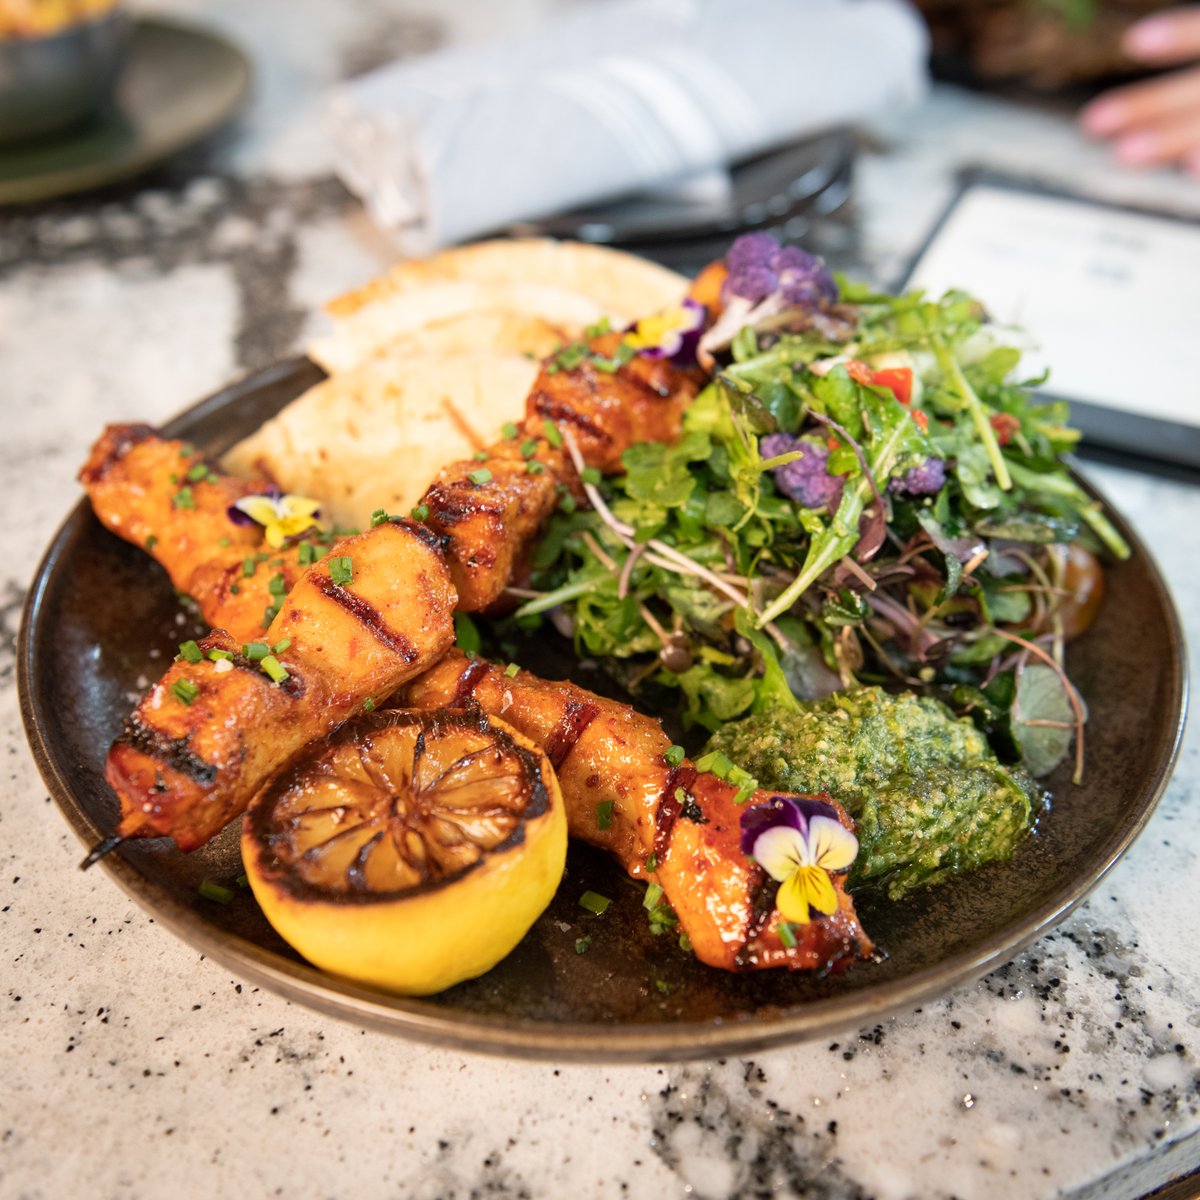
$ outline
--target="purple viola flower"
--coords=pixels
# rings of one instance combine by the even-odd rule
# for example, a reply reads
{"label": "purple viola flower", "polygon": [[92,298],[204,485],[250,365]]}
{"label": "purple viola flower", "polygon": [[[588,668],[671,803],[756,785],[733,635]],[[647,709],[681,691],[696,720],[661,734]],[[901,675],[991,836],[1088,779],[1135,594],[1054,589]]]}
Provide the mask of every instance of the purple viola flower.
{"label": "purple viola flower", "polygon": [[729,274],[724,286],[726,297],[736,296],[756,304],[776,294],[784,306],[800,306],[813,308],[832,303],[838,298],[836,283],[819,258],[796,246],[781,247],[775,238],[763,232],[739,237],[731,246],[725,259]]}
{"label": "purple viola flower", "polygon": [[922,463],[908,470],[904,476],[893,480],[888,489],[896,493],[910,496],[931,495],[936,494],[946,483],[946,469],[944,460],[936,457],[929,457]]}
{"label": "purple viola flower", "polygon": [[848,870],[858,853],[858,839],[842,825],[833,806],[820,800],[778,795],[745,811],[741,818],[741,849],[779,883],[775,906],[784,920],[804,925],[815,915],[829,915],[837,911],[838,901],[831,874]]}
{"label": "purple viola flower", "polygon": [[781,493],[806,508],[813,509],[827,508],[831,513],[840,504],[843,488],[843,479],[828,472],[829,449],[824,445],[785,433],[774,433],[760,439],[760,453],[765,460],[796,451],[801,451],[801,457],[771,470],[775,485]]}
{"label": "purple viola flower", "polygon": [[679,366],[695,365],[696,349],[705,325],[708,313],[706,306],[691,298],[685,298],[680,304],[639,320],[625,334],[624,341],[643,356],[656,359],[667,358]]}

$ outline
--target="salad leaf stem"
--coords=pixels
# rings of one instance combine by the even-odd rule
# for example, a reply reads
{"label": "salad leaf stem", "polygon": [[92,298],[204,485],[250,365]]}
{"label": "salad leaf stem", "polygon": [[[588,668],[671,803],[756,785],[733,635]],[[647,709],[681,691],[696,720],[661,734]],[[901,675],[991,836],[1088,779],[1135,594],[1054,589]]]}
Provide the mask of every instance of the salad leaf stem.
{"label": "salad leaf stem", "polygon": [[591,578],[573,581],[551,591],[543,593],[537,598],[529,601],[514,612],[514,617],[524,617],[538,614],[594,590],[606,581],[605,576],[596,576]]}
{"label": "salad leaf stem", "polygon": [[985,449],[998,486],[1006,492],[1012,489],[1012,481],[1008,466],[1000,448],[982,402],[966,378],[956,358],[941,336],[931,332],[929,338],[931,347],[944,374],[970,413],[977,433]]}
{"label": "salad leaf stem", "polygon": [[1010,464],[1013,479],[1019,486],[1033,490],[1039,490],[1063,497],[1071,502],[1081,517],[1092,529],[1110,552],[1120,560],[1129,559],[1131,552],[1129,545],[1106,517],[1099,503],[1092,498],[1070,478],[1057,472],[1043,473],[1014,462]]}

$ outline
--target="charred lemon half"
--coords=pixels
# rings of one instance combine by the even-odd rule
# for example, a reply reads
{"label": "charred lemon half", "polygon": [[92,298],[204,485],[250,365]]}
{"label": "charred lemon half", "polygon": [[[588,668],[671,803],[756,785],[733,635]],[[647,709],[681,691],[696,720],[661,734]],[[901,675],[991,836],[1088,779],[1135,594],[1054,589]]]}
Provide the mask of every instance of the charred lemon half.
{"label": "charred lemon half", "polygon": [[512,728],[476,712],[393,710],[364,715],[311,746],[257,795],[243,823],[242,856],[254,895],[276,932],[313,964],[334,974],[404,994],[427,995],[486,972],[515,947],[552,898],[564,870],[567,836],[565,812],[557,781],[546,755]]}

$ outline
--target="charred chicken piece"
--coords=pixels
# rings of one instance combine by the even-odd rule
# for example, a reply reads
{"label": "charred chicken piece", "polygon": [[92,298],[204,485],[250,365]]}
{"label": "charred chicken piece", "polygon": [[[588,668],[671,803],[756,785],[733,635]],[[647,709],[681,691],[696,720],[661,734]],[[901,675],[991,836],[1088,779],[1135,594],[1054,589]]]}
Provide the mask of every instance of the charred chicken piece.
{"label": "charred chicken piece", "polygon": [[126,730],[109,751],[105,774],[121,801],[120,838],[171,836],[183,851],[197,848],[242,812],[263,781],[305,744],[331,731],[350,716],[382,701],[401,685],[438,661],[454,642],[452,614],[456,598],[443,557],[429,531],[411,522],[390,522],[338,544],[338,557],[311,566],[284,600],[261,645],[247,654],[239,642],[218,630],[201,642],[202,661],[177,660],[127,719]]}
{"label": "charred chicken piece", "polygon": [[[485,662],[454,652],[398,693],[396,703],[420,709],[478,705],[487,713],[501,718],[543,748],[556,770],[565,802],[570,834],[613,853],[632,876],[657,881],[675,912],[699,959],[710,966],[737,971],[779,967],[810,970],[834,970],[873,953],[872,941],[861,926],[840,874],[832,877],[838,901],[837,911],[828,917],[792,927],[794,946],[781,941],[779,918],[771,901],[771,880],[740,849],[740,817],[746,806],[735,804],[736,787],[696,768],[686,758],[674,765],[664,756],[671,744],[658,721],[567,682],[548,682],[521,670],[514,676]],[[836,811],[845,828],[854,829],[842,807],[822,796]],[[748,804],[764,801],[777,793],[755,792]],[[603,828],[600,811],[612,814]]]}

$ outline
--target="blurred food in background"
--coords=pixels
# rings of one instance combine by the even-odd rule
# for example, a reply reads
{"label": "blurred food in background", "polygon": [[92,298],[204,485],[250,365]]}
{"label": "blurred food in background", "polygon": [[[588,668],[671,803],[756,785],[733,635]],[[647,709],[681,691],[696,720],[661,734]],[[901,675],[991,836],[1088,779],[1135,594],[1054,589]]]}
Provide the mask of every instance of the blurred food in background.
{"label": "blurred food in background", "polygon": [[0,38],[29,38],[53,35],[79,23],[89,21],[118,7],[119,0],[0,0]]}
{"label": "blurred food in background", "polygon": [[1170,7],[1166,0],[970,0],[913,0],[930,25],[935,73],[942,77],[984,84],[1017,83],[1042,91],[1103,83],[1145,72],[1122,48],[1122,37],[1131,24],[1153,12]]}
{"label": "blurred food in background", "polygon": [[0,0],[0,143],[40,139],[79,124],[111,101],[129,41],[129,20],[115,0]]}

